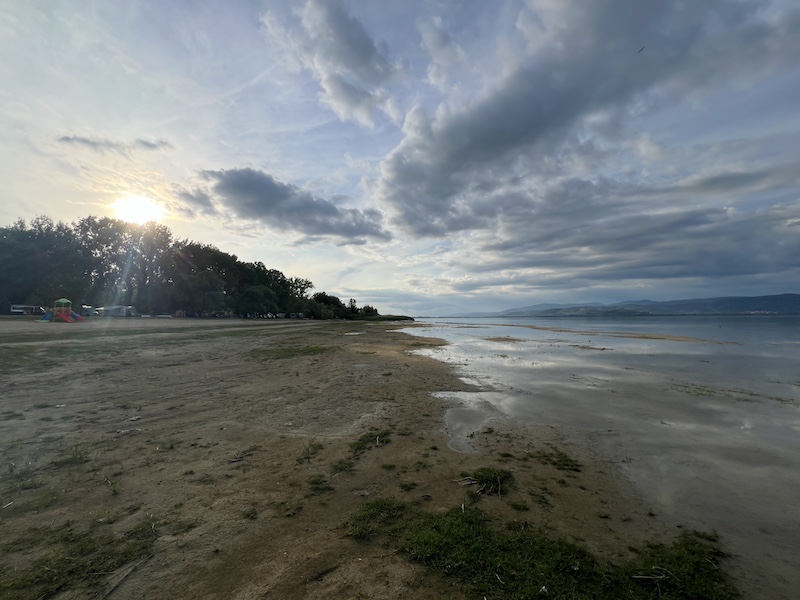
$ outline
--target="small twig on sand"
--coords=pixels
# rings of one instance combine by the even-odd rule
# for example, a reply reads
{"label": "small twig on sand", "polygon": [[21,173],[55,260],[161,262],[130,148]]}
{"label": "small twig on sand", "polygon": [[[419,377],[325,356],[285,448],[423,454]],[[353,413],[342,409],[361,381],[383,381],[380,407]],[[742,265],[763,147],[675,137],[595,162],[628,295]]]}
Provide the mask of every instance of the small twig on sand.
{"label": "small twig on sand", "polygon": [[104,598],[110,596],[117,587],[134,571],[142,564],[154,556],[150,554],[143,558],[138,562],[128,569],[123,576],[118,579],[107,591],[104,595]]}
{"label": "small twig on sand", "polygon": [[478,482],[475,478],[467,476],[460,479],[454,480],[452,480],[462,486],[473,485],[478,483]]}
{"label": "small twig on sand", "polygon": [[656,575],[635,575],[631,577],[634,579],[640,579],[653,580],[658,581],[663,580],[670,576],[674,577],[674,574],[669,571],[668,569],[656,566],[654,566],[651,570],[659,574]]}

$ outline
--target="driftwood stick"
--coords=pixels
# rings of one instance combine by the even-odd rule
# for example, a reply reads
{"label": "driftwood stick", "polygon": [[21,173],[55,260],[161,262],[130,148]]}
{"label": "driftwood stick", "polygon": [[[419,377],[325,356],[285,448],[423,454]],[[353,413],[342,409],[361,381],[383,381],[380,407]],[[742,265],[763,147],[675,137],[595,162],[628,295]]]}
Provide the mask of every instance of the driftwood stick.
{"label": "driftwood stick", "polygon": [[469,477],[464,477],[460,479],[454,480],[452,480],[462,486],[472,485],[477,484],[477,480],[475,478],[471,477],[467,476]]}

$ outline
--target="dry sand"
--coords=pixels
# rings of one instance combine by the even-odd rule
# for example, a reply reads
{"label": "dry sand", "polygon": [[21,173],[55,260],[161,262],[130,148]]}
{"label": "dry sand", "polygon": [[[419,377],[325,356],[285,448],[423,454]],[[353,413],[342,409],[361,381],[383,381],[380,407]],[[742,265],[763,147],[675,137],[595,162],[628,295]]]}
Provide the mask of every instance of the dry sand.
{"label": "dry sand", "polygon": [[[611,468],[569,446],[554,428],[528,429],[495,415],[469,438],[473,452],[453,451],[443,417],[451,402],[433,397],[432,391],[474,390],[443,363],[410,353],[437,341],[409,336],[384,323],[149,319],[97,319],[77,324],[42,324],[20,319],[0,319],[0,540],[26,539],[32,528],[71,521],[80,529],[107,522],[111,531],[122,532],[145,520],[159,533],[152,555],[106,575],[108,596],[117,599],[459,598],[447,585],[378,544],[358,543],[347,536],[347,519],[364,499],[393,496],[435,512],[461,504],[466,490],[455,482],[463,473],[487,465],[512,470],[517,486],[508,496],[483,498],[480,506],[494,518],[528,520],[581,543],[606,560],[628,557],[628,546],[656,536],[667,542],[668,531]],[[559,448],[584,465],[579,473],[565,472],[535,460],[535,452]],[[4,568],[23,568],[48,549],[37,545],[3,556]],[[355,457],[350,445],[366,434],[378,438],[363,454]],[[315,492],[309,480],[316,477],[333,489]],[[86,592],[77,587],[57,597],[82,598]],[[352,461],[353,471],[341,471],[342,461]]]}

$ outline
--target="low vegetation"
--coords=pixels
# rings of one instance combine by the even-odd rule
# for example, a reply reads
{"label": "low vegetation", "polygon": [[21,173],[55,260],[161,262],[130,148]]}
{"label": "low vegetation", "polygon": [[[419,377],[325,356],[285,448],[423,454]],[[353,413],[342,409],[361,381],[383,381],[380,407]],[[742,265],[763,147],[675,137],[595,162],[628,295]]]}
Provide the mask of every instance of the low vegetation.
{"label": "low vegetation", "polygon": [[322,443],[318,442],[312,437],[309,441],[304,442],[303,449],[300,455],[297,459],[297,464],[310,463],[312,458],[318,455],[324,447]]}
{"label": "low vegetation", "polygon": [[564,471],[580,472],[582,465],[578,462],[562,451],[554,448],[549,451],[540,451],[534,454],[534,457],[543,464],[547,464],[552,466],[559,470]]}
{"label": "low vegetation", "polygon": [[359,437],[356,441],[349,444],[350,448],[354,456],[359,456],[368,450],[373,447],[380,447],[390,442],[391,430],[381,430],[373,429]]}
{"label": "low vegetation", "polygon": [[82,589],[86,597],[99,597],[103,588],[108,584],[109,578],[119,568],[149,556],[162,528],[168,524],[152,521],[144,521],[121,534],[116,535],[107,530],[108,525],[95,524],[87,530],[82,530],[70,522],[54,527],[40,527],[29,530],[26,535],[3,545],[3,553],[24,551],[41,546],[46,547],[46,551],[27,565],[12,570],[0,571],[0,600],[18,600],[48,598],[64,590]]}
{"label": "low vegetation", "polygon": [[605,564],[577,544],[557,537],[524,521],[514,521],[503,524],[492,523],[487,515],[472,505],[459,506],[443,513],[428,513],[392,498],[378,498],[364,503],[350,520],[350,535],[357,540],[367,541],[378,538],[391,548],[414,562],[424,565],[472,598],[518,600],[542,597],[585,600],[710,598],[725,600],[739,597],[717,562],[723,555],[714,537],[696,532],[685,532],[670,544],[649,544],[637,551],[634,559],[621,565]]}
{"label": "low vegetation", "polygon": [[514,479],[513,474],[507,470],[490,467],[483,467],[474,471],[471,477],[475,482],[478,487],[475,493],[488,495],[495,494],[502,496],[505,487],[505,491],[510,486]]}

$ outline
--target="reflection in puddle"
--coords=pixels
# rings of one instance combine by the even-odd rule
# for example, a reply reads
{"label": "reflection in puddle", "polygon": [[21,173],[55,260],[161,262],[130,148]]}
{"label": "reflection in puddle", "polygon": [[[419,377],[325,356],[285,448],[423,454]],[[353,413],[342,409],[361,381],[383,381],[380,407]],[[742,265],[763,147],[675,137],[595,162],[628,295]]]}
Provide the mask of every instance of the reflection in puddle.
{"label": "reflection in puddle", "polygon": [[455,451],[463,453],[474,453],[476,450],[471,442],[472,434],[479,430],[489,416],[486,411],[472,408],[457,407],[448,409],[445,413],[445,432],[451,437],[448,446]]}

